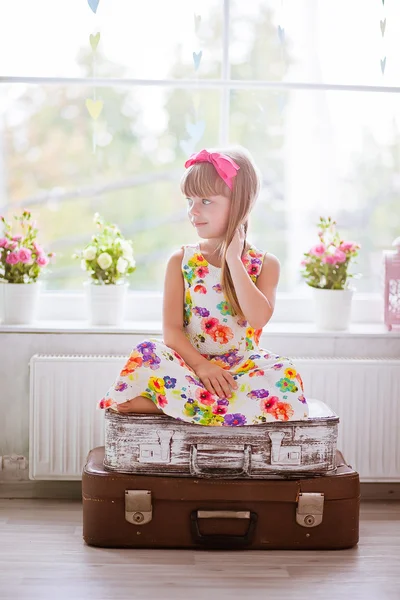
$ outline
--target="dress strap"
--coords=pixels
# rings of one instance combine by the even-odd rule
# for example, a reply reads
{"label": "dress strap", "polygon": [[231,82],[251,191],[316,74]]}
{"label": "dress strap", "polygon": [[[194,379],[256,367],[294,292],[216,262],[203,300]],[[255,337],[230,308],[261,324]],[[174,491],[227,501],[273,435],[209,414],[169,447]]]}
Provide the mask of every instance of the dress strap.
{"label": "dress strap", "polygon": [[254,245],[250,244],[249,250],[247,251],[245,260],[244,262],[248,273],[253,282],[256,283],[257,280],[262,268],[264,260],[265,254],[264,252],[258,250]]}
{"label": "dress strap", "polygon": [[183,249],[184,253],[182,262],[182,266],[184,266],[191,257],[197,252],[199,252],[198,244],[189,244],[185,245],[182,245],[181,248]]}

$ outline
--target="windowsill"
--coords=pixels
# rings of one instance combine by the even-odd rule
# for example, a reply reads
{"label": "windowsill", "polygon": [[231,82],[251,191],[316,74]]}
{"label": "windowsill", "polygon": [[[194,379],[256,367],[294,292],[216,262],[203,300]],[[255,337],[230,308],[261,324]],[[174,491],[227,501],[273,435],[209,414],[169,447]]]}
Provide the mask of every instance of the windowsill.
{"label": "windowsill", "polygon": [[[76,321],[71,320],[47,321],[41,320],[29,325],[11,325],[0,324],[0,333],[47,333],[51,334],[70,333],[105,334],[142,334],[156,336],[162,336],[162,327],[160,321],[126,321],[120,326],[90,326],[87,321],[82,320]],[[304,336],[322,338],[333,337],[338,338],[350,338],[355,337],[372,338],[376,337],[383,338],[400,338],[400,330],[387,331],[383,323],[352,323],[348,331],[318,331],[314,324],[309,322],[296,323],[286,322],[273,322],[264,326],[262,337],[277,336],[300,337]]]}
{"label": "windowsill", "polygon": [[[88,308],[85,295],[81,293],[50,292],[42,293],[40,301],[36,324],[28,327],[28,331],[40,331],[71,332],[75,331],[132,333],[136,331],[157,334],[161,333],[162,303],[162,292],[151,292],[131,291],[128,295],[124,317],[124,324],[120,327],[92,327],[88,325]],[[321,332],[317,332],[313,326],[314,314],[314,307],[310,293],[308,289],[308,295],[285,294],[278,294],[274,313],[271,323],[266,326],[265,331],[272,335],[276,333],[302,335],[306,333],[321,336]],[[349,332],[343,332],[347,336],[352,334],[375,333],[379,335],[386,332],[382,322],[384,311],[382,295],[372,294],[356,294],[353,299],[351,319],[354,325]],[[23,331],[25,326],[12,328],[12,330]],[[80,317],[77,321],[76,316]]]}

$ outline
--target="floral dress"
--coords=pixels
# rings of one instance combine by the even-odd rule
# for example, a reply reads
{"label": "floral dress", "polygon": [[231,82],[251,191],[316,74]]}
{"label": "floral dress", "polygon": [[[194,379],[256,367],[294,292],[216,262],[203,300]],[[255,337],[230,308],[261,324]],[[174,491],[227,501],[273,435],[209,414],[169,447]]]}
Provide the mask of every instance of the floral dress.
{"label": "floral dress", "polygon": [[[181,421],[208,426],[231,426],[254,425],[267,422],[307,419],[308,407],[300,374],[289,359],[259,347],[259,340],[263,329],[254,329],[248,325],[247,321],[231,314],[230,305],[224,296],[220,281],[221,269],[208,263],[200,251],[199,244],[183,246],[182,272],[185,288],[183,307],[184,333],[194,347],[208,360],[229,371],[238,384],[237,389],[231,390],[231,398],[221,398],[209,392],[194,371],[175,350],[165,345],[163,341],[156,338],[146,339],[134,347],[127,361],[115,382],[98,404],[98,408],[117,410],[118,404],[139,396],[149,398],[166,414]],[[251,244],[241,259],[251,279],[255,284],[261,271],[264,255]]]}

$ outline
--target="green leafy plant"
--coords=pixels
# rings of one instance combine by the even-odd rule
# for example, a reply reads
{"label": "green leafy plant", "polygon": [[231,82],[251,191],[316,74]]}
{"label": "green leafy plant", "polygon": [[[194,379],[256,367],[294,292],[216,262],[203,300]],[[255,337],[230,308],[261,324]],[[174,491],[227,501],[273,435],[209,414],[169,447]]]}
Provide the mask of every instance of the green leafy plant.
{"label": "green leafy plant", "polygon": [[101,285],[106,284],[119,284],[124,282],[127,276],[133,273],[137,267],[133,255],[133,249],[132,242],[124,239],[117,225],[105,222],[97,212],[94,216],[94,221],[98,230],[92,237],[90,242],[82,249],[73,254],[73,258],[80,259],[82,269],[89,273],[93,284]]}
{"label": "green leafy plant", "polygon": [[344,241],[340,236],[336,228],[336,222],[329,217],[327,219],[320,217],[318,228],[319,243],[311,248],[308,252],[304,253],[304,258],[301,264],[302,269],[301,273],[307,284],[311,287],[323,289],[341,290],[346,289],[350,278],[355,276],[348,271],[351,263],[357,255],[361,246],[357,242],[349,241]]}
{"label": "green leafy plant", "polygon": [[55,258],[55,252],[46,253],[37,241],[38,229],[36,225],[36,221],[32,221],[32,216],[30,211],[24,210],[20,216],[14,214],[14,218],[18,223],[15,232],[10,224],[2,215],[0,219],[3,224],[4,231],[3,235],[0,239],[0,281],[9,283],[24,284],[28,284],[36,282],[43,269],[49,264],[51,258]]}

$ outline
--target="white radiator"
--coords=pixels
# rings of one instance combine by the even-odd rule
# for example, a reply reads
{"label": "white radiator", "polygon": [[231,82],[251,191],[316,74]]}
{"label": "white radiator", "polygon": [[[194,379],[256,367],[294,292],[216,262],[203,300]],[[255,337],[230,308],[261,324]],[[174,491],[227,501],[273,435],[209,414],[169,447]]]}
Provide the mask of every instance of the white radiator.
{"label": "white radiator", "polygon": [[[29,475],[31,479],[46,480],[79,480],[89,449],[104,444],[103,418],[104,412],[96,409],[96,402],[103,397],[126,361],[125,356],[56,356],[34,355],[30,362],[30,416]],[[385,482],[400,482],[400,359],[314,358],[292,358],[302,375],[307,396],[320,399],[330,406],[340,417],[338,447],[343,453],[346,459],[360,474],[362,481]]]}

